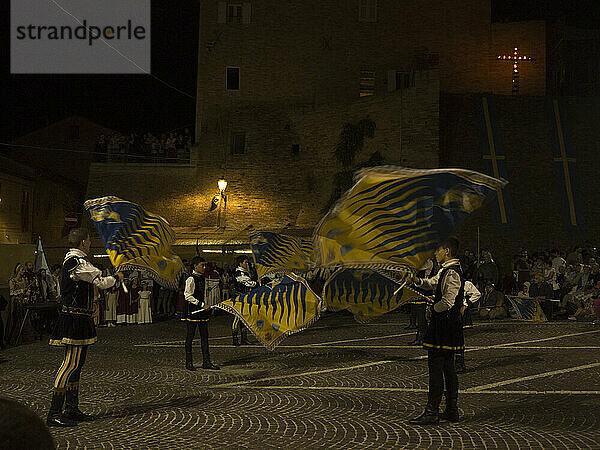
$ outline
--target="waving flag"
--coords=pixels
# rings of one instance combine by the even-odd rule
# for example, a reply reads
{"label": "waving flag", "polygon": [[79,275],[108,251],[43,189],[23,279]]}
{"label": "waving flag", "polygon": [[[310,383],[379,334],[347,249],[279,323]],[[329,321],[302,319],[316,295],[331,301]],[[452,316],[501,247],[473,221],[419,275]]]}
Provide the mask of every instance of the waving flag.
{"label": "waving flag", "polygon": [[247,293],[221,303],[215,306],[237,316],[265,347],[271,350],[285,337],[305,329],[318,319],[321,308],[321,301],[302,278],[292,274],[288,274],[283,277],[281,281],[267,285],[261,286]]}
{"label": "waving flag", "polygon": [[319,223],[314,234],[314,241],[317,263],[325,267],[335,265],[359,268],[383,268],[387,270],[417,269],[431,256],[439,243],[451,235],[454,229],[472,212],[481,206],[485,199],[494,195],[506,182],[472,171],[461,169],[445,169],[419,170],[387,166],[365,169],[359,172],[355,184],[338,203]]}
{"label": "waving flag", "polygon": [[147,212],[139,205],[111,196],[86,201],[84,205],[96,227],[113,265],[120,270],[140,270],[145,272],[157,281],[160,285],[176,288],[178,278],[184,269],[181,259],[171,252],[171,246],[175,240],[175,235],[168,222],[160,216]]}
{"label": "waving flag", "polygon": [[507,296],[513,308],[513,314],[510,314],[519,320],[538,322],[546,322],[547,319],[539,303],[532,298],[525,297]]}
{"label": "waving flag", "polygon": [[355,319],[359,322],[364,322],[396,309],[420,294],[405,287],[397,293],[398,285],[386,277],[376,272],[369,270],[341,269],[332,275],[325,285],[323,291],[323,299],[325,307],[330,311],[347,310],[353,313]]}
{"label": "waving flag", "polygon": [[253,232],[250,236],[250,242],[259,279],[271,273],[295,271],[294,272],[310,270],[310,265],[312,253],[312,243],[310,239],[284,235],[270,232]]}

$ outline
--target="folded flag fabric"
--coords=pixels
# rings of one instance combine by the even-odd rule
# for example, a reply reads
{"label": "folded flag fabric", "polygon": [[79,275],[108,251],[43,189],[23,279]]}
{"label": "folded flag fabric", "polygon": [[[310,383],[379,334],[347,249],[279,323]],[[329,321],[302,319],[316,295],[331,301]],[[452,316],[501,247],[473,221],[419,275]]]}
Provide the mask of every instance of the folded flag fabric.
{"label": "folded flag fabric", "polygon": [[377,272],[369,270],[353,269],[341,269],[332,275],[323,288],[323,298],[325,309],[334,311],[347,310],[353,314],[356,321],[365,322],[393,310],[406,303],[419,294],[405,287],[398,291],[398,284]]}
{"label": "folded flag fabric", "polygon": [[513,318],[520,320],[536,322],[546,322],[547,319],[538,301],[532,298],[526,297],[507,296],[512,306],[512,314]]}
{"label": "folded flag fabric", "polygon": [[311,261],[313,252],[311,239],[290,236],[271,232],[260,231],[250,234],[250,242],[257,272],[259,279],[270,274],[279,273],[306,271],[312,268]]}
{"label": "folded flag fabric", "polygon": [[291,273],[283,276],[280,281],[276,281],[270,284],[261,286],[247,293],[217,304],[215,307],[236,315],[267,349],[272,350],[287,336],[299,332],[318,320],[322,307],[321,299],[315,294],[304,279]]}
{"label": "folded flag fabric", "polygon": [[112,196],[88,200],[83,204],[94,223],[114,267],[120,270],[139,270],[143,271],[156,280],[159,284],[172,288],[176,288],[178,279],[183,272],[183,263],[179,257],[171,252],[171,246],[175,240],[175,234],[167,221],[158,215],[147,212],[140,205]]}
{"label": "folded flag fabric", "polygon": [[313,239],[317,264],[323,266],[341,265],[346,267],[398,269],[407,267],[417,270],[431,256],[439,243],[451,235],[454,230],[468,215],[481,206],[486,199],[492,197],[506,182],[473,171],[461,169],[442,169],[422,170],[385,166],[366,169],[358,172],[354,186],[346,193],[338,203],[317,225]]}

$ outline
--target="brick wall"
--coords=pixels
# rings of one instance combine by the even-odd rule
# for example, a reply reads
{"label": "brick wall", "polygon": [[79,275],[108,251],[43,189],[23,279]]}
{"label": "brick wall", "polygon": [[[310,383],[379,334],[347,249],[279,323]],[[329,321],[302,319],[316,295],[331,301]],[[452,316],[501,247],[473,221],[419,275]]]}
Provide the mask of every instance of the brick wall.
{"label": "brick wall", "polygon": [[[520,96],[493,96],[498,116],[498,127],[501,133],[506,157],[506,165],[514,209],[516,225],[513,236],[505,236],[499,233],[493,219],[492,210],[493,204],[474,214],[461,228],[459,235],[465,247],[475,248],[477,231],[479,226],[482,247],[492,249],[504,266],[508,267],[510,256],[523,247],[533,251],[555,247],[567,248],[582,240],[566,234],[563,227],[560,185],[555,173],[552,137],[552,125],[547,114],[547,98]],[[600,213],[596,205],[600,186],[597,174],[600,173],[600,161],[597,157],[600,144],[600,129],[598,122],[600,115],[600,100],[593,98],[572,98],[564,98],[565,106],[561,111],[565,119],[565,128],[577,160],[577,174],[587,231],[587,238],[596,243],[600,234]],[[486,172],[482,158],[477,109],[482,107],[479,97],[443,95],[440,108],[442,144],[441,165],[470,168]]]}
{"label": "brick wall", "polygon": [[[359,96],[360,70],[375,71],[375,91],[382,96],[388,91],[387,72],[391,70],[412,70],[439,66],[441,90],[451,92],[476,92],[489,91],[490,44],[491,40],[490,0],[472,0],[465,1],[413,0],[398,2],[379,2],[377,23],[358,22],[359,1],[329,0],[325,1],[285,2],[270,0],[251,2],[252,13],[250,23],[238,24],[218,23],[219,0],[202,2],[200,17],[197,130],[201,130],[202,122],[214,116],[214,108],[229,107],[239,102],[257,101],[290,104],[344,104]],[[225,76],[227,66],[240,67],[240,91],[226,91]]]}
{"label": "brick wall", "polygon": [[[141,204],[149,210],[162,215],[175,227],[216,227],[217,211],[208,212],[212,197],[218,192],[217,180],[224,175],[228,182],[227,192],[226,231],[242,230],[251,224],[256,228],[277,229],[287,227],[311,229],[320,218],[323,206],[330,196],[333,176],[339,169],[332,154],[343,124],[369,118],[377,124],[374,139],[366,139],[363,151],[356,158],[357,162],[365,161],[376,149],[381,152],[387,163],[421,167],[436,167],[438,163],[439,97],[438,70],[418,72],[416,87],[383,97],[367,97],[345,105],[316,108],[303,107],[285,108],[271,104],[248,104],[220,110],[211,121],[206,121],[204,131],[194,151],[195,167],[165,167],[150,165],[93,164],[86,198],[108,195],[115,195]],[[246,132],[246,153],[233,156],[230,151],[231,133],[241,131]],[[296,155],[291,152],[292,144],[298,144],[300,149]]]}

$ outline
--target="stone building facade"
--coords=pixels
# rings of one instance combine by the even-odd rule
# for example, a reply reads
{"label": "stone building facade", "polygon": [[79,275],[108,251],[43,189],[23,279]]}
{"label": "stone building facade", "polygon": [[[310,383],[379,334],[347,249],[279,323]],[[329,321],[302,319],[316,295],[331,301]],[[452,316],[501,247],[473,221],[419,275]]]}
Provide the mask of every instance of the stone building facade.
{"label": "stone building facade", "polygon": [[[200,4],[196,141],[190,165],[175,167],[147,164],[92,164],[86,197],[117,195],[140,204],[168,219],[176,230],[182,255],[199,244],[204,249],[247,245],[248,231],[260,229],[309,236],[321,216],[333,189],[334,179],[341,168],[332,154],[344,125],[367,119],[375,123],[375,132],[356,159],[356,169],[378,150],[384,163],[414,167],[460,166],[482,170],[480,131],[469,122],[478,111],[472,107],[473,98],[483,93],[492,95],[508,108],[502,119],[525,123],[515,128],[530,139],[532,152],[544,150],[547,121],[537,111],[546,101],[546,29],[543,21],[492,23],[489,0],[384,2],[376,0],[281,2],[272,0],[236,3],[213,0]],[[507,165],[520,202],[534,180],[516,146],[510,165],[507,140]],[[475,227],[485,228],[490,246],[504,243],[492,224],[492,209],[480,211],[461,233],[469,237]],[[535,62],[519,63],[519,96],[512,95],[512,65],[496,57],[511,53],[516,46],[520,55],[534,56]],[[531,240],[538,223],[519,208],[521,236],[512,244],[513,248]],[[218,192],[217,179],[227,179],[226,201],[212,211],[208,208]],[[539,171],[540,182],[551,186],[555,179],[550,171]]]}

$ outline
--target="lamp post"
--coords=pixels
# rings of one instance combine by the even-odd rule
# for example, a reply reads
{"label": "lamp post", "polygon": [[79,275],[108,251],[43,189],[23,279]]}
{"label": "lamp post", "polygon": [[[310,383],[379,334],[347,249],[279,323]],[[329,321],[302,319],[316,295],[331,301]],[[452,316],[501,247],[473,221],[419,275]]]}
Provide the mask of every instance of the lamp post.
{"label": "lamp post", "polygon": [[220,196],[218,208],[217,225],[220,229],[225,227],[225,214],[227,198],[225,191],[227,187],[227,181],[222,177],[218,181],[219,194]]}

